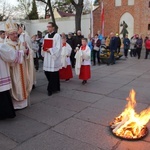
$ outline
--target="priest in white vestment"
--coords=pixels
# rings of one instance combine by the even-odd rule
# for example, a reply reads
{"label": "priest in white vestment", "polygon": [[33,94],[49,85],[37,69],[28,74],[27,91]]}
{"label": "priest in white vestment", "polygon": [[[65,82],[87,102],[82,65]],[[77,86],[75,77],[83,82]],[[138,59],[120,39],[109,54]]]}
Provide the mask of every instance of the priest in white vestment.
{"label": "priest in white vestment", "polygon": [[[11,94],[10,95],[10,90],[12,87],[10,73],[10,65],[12,62],[14,66],[20,64],[22,64],[23,60],[24,54],[26,51],[27,50],[23,51],[24,50],[17,51],[5,44],[1,43],[0,46],[0,120],[3,119],[9,118],[13,118],[16,116],[12,101]],[[12,39],[13,40],[17,39],[16,37],[17,33],[17,29],[15,24],[11,21],[11,24],[7,25],[9,26],[9,33]]]}
{"label": "priest in white vestment", "polygon": [[[42,54],[44,58],[43,67],[44,72],[45,70],[45,74],[47,78],[48,82],[48,88],[47,86],[48,95],[51,96],[52,94],[57,92],[60,91],[60,83],[59,74],[59,70],[61,67],[61,44],[62,46],[61,40],[61,36],[57,33],[55,31],[55,24],[51,22],[49,22],[47,26],[48,30],[49,33],[45,36],[44,41],[43,49]],[[44,48],[45,44],[49,47],[48,48]],[[46,44],[46,41],[50,40],[48,41],[51,41]]]}
{"label": "priest in white vestment", "polygon": [[19,40],[19,44],[21,49],[25,49],[25,47],[23,45],[24,42],[28,43],[27,44],[27,46],[29,50],[28,56],[26,56],[24,62],[25,60],[26,68],[26,74],[28,83],[27,84],[29,92],[31,92],[33,86],[35,86],[36,82],[36,74],[34,64],[34,54],[32,48],[32,42],[31,38],[25,29],[27,29],[24,27],[26,26],[22,24],[18,24],[18,28]]}
{"label": "priest in white vestment", "polygon": [[[27,51],[23,58],[22,64],[19,64],[11,63],[10,68],[10,73],[12,84],[11,94],[13,99],[13,104],[15,109],[22,109],[28,106],[28,102],[27,100],[29,96],[30,92],[29,81],[27,75],[28,70],[27,69],[27,65],[25,61],[29,54],[29,49],[26,43],[24,41],[23,46],[25,47],[20,47],[19,43],[18,42],[18,32],[17,34],[18,28],[16,23],[15,23],[10,19],[8,19],[5,24],[6,31],[9,38],[7,39],[5,44],[11,49],[12,49],[17,52],[21,50]],[[12,28],[15,28],[15,32],[13,31],[12,33]],[[16,54],[20,55],[19,53]],[[17,59],[16,61],[18,61]]]}

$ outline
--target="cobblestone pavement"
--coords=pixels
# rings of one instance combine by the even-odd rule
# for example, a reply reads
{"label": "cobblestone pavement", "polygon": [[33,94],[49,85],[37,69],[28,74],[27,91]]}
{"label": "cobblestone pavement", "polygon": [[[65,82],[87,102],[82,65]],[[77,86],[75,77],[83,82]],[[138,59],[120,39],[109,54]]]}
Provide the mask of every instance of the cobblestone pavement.
{"label": "cobblestone pavement", "polygon": [[[126,102],[126,98],[133,87],[137,93],[137,111],[139,112],[150,105],[150,59],[146,60],[145,59],[129,58],[126,60],[123,58],[114,65],[107,66],[105,65],[95,66],[91,68],[92,72],[92,77],[86,85],[82,85],[81,82],[76,75],[69,82],[61,81],[61,92],[48,97],[46,89],[47,85],[47,81],[41,67],[37,75],[37,83],[36,87],[31,94],[31,107],[16,112],[18,116],[14,119],[11,119],[0,121],[0,150],[150,150],[150,134],[143,140],[134,142],[124,141],[114,137],[109,130],[109,123],[113,118],[121,113],[125,106]],[[150,129],[150,124],[148,124],[148,128]]]}

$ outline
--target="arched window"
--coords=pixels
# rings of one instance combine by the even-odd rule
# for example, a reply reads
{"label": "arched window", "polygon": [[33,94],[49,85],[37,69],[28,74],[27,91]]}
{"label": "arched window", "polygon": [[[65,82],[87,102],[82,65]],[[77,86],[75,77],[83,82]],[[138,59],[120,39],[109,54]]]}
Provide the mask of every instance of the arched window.
{"label": "arched window", "polygon": [[134,5],[134,0],[128,0],[128,5]]}
{"label": "arched window", "polygon": [[121,6],[122,4],[122,0],[115,0],[115,6]]}
{"label": "arched window", "polygon": [[150,7],[150,0],[149,2],[149,9]]}

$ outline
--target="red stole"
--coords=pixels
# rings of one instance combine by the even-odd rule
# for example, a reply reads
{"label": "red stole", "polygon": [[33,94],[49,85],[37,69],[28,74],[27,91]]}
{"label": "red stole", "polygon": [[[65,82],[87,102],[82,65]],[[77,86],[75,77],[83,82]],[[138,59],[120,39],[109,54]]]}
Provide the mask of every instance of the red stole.
{"label": "red stole", "polygon": [[66,47],[66,43],[64,43],[63,42],[62,47]]}
{"label": "red stole", "polygon": [[85,50],[86,49],[86,45],[82,46],[81,45],[81,50]]}

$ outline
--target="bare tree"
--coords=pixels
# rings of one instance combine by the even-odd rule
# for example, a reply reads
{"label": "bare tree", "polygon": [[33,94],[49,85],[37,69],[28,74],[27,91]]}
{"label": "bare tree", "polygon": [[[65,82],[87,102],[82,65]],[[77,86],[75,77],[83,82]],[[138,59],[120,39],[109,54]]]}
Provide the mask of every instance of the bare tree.
{"label": "bare tree", "polygon": [[85,0],[84,2],[83,13],[86,14],[91,12],[92,5],[92,1],[88,0]]}
{"label": "bare tree", "polygon": [[14,10],[15,10],[14,6],[9,5],[11,4],[6,3],[6,1],[4,2],[1,0],[0,3],[0,9],[1,7],[0,12],[0,21],[6,20],[10,15],[11,17]]}
{"label": "bare tree", "polygon": [[81,30],[81,18],[84,5],[83,1],[84,3],[84,0],[78,0],[76,3],[75,0],[70,0],[70,1],[75,8],[76,9],[75,20],[75,27],[76,31]]}
{"label": "bare tree", "polygon": [[51,4],[51,0],[35,0],[37,1],[45,3],[46,7],[45,6],[45,11],[49,10],[52,20],[52,21],[55,25],[56,27],[56,31],[58,28],[58,27],[56,23],[55,18],[53,12],[52,5]]}
{"label": "bare tree", "polygon": [[29,15],[31,8],[31,0],[17,0],[19,3],[17,8],[19,12],[21,10],[23,15],[24,15],[26,19],[29,19],[28,15]]}
{"label": "bare tree", "polygon": [[[75,27],[76,31],[81,30],[81,18],[84,6],[84,0],[66,0],[66,1],[71,3],[75,8],[76,13],[75,16]],[[35,0],[38,1],[42,2],[46,4],[45,10],[47,11],[47,9],[49,10],[52,20],[55,24],[56,26],[56,28],[58,28],[56,24],[55,18],[53,12],[51,0]]]}

